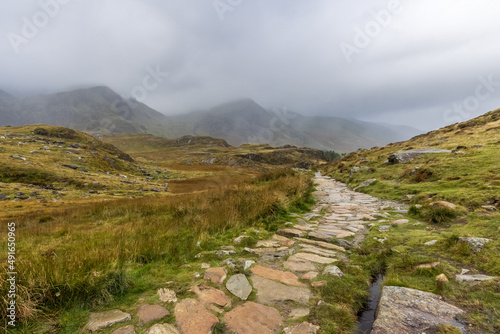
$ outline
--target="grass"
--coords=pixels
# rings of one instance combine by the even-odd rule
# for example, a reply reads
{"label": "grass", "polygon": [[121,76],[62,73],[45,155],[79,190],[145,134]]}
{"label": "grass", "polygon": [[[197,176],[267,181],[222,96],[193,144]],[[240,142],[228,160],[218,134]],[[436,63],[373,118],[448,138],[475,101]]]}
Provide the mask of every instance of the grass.
{"label": "grass", "polygon": [[[237,231],[250,226],[273,226],[273,222],[290,210],[298,210],[311,201],[312,184],[310,178],[288,170],[277,170],[255,178],[249,178],[228,186],[207,192],[174,196],[116,200],[112,202],[92,203],[78,207],[52,212],[49,220],[45,216],[28,215],[17,220],[18,253],[17,258],[19,306],[26,311],[19,314],[19,320],[29,323],[42,316],[74,308],[87,308],[110,304],[118,297],[123,296],[135,289],[141,290],[141,271],[146,274],[145,268],[131,273],[131,268],[158,263],[166,263],[173,268],[192,260],[195,254],[214,244],[212,240],[234,238]],[[6,296],[5,285],[2,278],[2,296]],[[6,248],[6,240],[2,239],[0,246]]]}

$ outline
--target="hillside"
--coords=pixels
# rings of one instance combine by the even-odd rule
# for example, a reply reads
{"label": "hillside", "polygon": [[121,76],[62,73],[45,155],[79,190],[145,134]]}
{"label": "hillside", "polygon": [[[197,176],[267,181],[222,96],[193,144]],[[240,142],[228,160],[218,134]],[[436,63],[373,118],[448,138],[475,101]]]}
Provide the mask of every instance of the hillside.
{"label": "hillside", "polygon": [[[496,311],[500,306],[500,261],[498,255],[500,251],[500,154],[500,108],[469,121],[455,124],[415,137],[410,140],[368,150],[360,150],[350,154],[338,161],[323,167],[324,173],[347,184],[352,189],[379,197],[404,202],[409,206],[409,210],[399,210],[400,214],[378,222],[372,226],[358,254],[366,256],[361,262],[383,276],[382,286],[404,287],[436,293],[466,311],[457,318],[467,326],[467,333],[496,333],[500,331],[500,319]],[[453,333],[442,330],[438,333]]]}
{"label": "hillside", "polygon": [[250,99],[244,99],[223,104],[207,110],[182,115],[166,116],[140,102],[124,99],[108,87],[95,87],[53,94],[42,95],[20,100],[4,92],[0,92],[0,125],[48,124],[73,128],[96,136],[129,133],[147,133],[167,138],[177,138],[185,135],[206,136],[225,139],[230,145],[237,146],[247,143],[268,144],[275,146],[291,145],[326,150],[349,152],[361,148],[367,148],[409,138],[410,134],[419,131],[405,128],[348,120],[336,117],[311,117],[292,112],[269,111]]}
{"label": "hillside", "polygon": [[[500,201],[500,156],[498,155],[500,142],[500,108],[466,122],[452,125],[414,137],[410,140],[368,150],[361,150],[350,154],[341,160],[324,168],[326,173],[354,187],[369,179],[378,179],[371,186],[364,189],[378,196],[394,199],[412,204],[420,204],[429,200],[444,199],[474,209],[487,205],[497,205]],[[439,149],[448,150],[448,153],[418,155],[413,160],[402,163],[389,163],[388,158],[397,152],[416,149]]]}
{"label": "hillside", "polygon": [[266,170],[273,166],[281,166],[305,168],[326,163],[328,158],[323,151],[306,148],[299,148],[292,146],[272,147],[266,144],[246,144],[236,147],[229,145],[225,140],[206,136],[185,136],[174,139],[167,139],[146,134],[134,134],[130,135],[118,135],[102,138],[102,140],[112,144],[134,157],[158,162],[165,166],[176,165],[227,166],[241,168],[246,167],[258,170]]}

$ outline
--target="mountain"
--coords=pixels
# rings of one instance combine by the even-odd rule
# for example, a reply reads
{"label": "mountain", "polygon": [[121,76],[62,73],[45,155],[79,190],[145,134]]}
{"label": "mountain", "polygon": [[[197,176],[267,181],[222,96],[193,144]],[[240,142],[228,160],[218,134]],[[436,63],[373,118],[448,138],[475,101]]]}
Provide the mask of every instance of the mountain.
{"label": "mountain", "polygon": [[269,144],[273,146],[289,145],[319,149],[346,152],[354,151],[360,148],[368,148],[410,138],[407,134],[413,131],[398,131],[398,127],[343,119],[336,117],[311,117],[288,111],[267,110],[251,99],[243,99],[223,104],[208,110],[173,116],[167,116],[137,101],[123,98],[109,88],[103,86],[52,94],[42,95],[20,100],[0,90],[0,125],[18,125],[40,123],[67,127],[86,132],[95,136],[129,133],[146,133],[168,138],[176,138],[186,135],[207,136],[225,139],[230,145],[237,146],[246,143]]}

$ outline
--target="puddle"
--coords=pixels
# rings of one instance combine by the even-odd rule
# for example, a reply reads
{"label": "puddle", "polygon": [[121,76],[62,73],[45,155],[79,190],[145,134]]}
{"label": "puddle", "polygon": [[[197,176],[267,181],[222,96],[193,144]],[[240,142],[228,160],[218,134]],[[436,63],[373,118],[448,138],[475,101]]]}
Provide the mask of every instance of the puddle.
{"label": "puddle", "polygon": [[362,311],[360,312],[359,317],[358,325],[357,334],[369,334],[371,331],[373,323],[375,319],[375,313],[379,300],[381,292],[380,287],[384,277],[380,273],[372,284],[369,290],[370,292],[370,296],[367,303],[367,307]]}

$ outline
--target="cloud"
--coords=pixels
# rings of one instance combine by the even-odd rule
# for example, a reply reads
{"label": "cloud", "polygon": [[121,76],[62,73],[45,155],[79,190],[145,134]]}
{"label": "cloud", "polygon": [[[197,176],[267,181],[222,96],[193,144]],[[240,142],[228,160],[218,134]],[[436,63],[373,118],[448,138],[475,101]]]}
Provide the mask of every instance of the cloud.
{"label": "cloud", "polygon": [[[473,94],[481,76],[493,75],[500,82],[500,71],[497,66],[500,50],[497,35],[500,23],[496,16],[500,8],[500,3],[491,0],[465,1],[429,1],[366,0],[354,2],[323,0],[300,1],[296,0],[219,0],[211,1],[185,0],[181,2],[172,0],[40,0],[42,1],[1,2],[0,7],[0,52],[2,56],[0,67],[0,89],[20,94],[44,93],[95,85],[107,85],[123,95],[130,95],[134,87],[141,84],[147,74],[147,68],[159,68],[170,75],[149,93],[144,102],[165,113],[178,113],[211,106],[241,97],[250,97],[267,107],[286,107],[305,114],[339,115],[373,121],[402,123],[428,129],[438,127],[457,119],[444,116],[447,110]],[[490,96],[461,118],[473,117],[500,106],[500,86]],[[26,22],[34,24],[38,31],[27,43],[19,44],[17,54],[8,36],[13,33],[23,37],[22,30]],[[38,28],[34,17],[49,7],[55,14]],[[341,45],[355,46],[358,50],[347,59]],[[367,45],[355,44],[363,40],[360,34],[369,39]],[[223,3],[224,13],[213,5]],[[391,14],[391,8],[401,9]]]}

